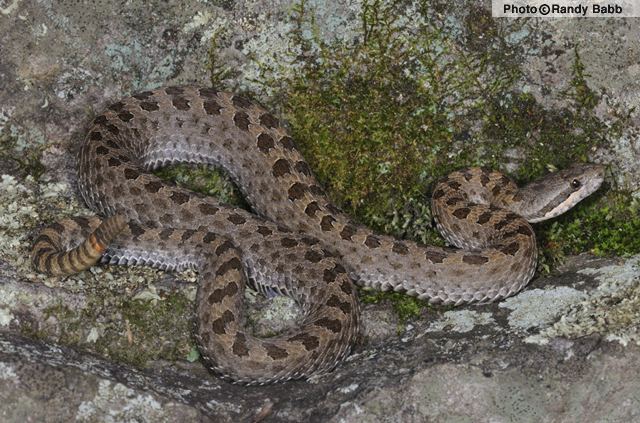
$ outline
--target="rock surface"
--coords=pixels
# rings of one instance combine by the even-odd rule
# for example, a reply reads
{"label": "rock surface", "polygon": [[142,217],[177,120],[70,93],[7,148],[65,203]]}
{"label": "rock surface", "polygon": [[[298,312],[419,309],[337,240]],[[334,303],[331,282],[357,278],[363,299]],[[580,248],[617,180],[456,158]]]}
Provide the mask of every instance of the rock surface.
{"label": "rock surface", "polygon": [[[182,275],[179,280],[156,271],[103,268],[65,279],[45,278],[32,272],[26,259],[34,235],[41,225],[63,215],[86,214],[74,194],[74,156],[83,127],[106,103],[133,91],[171,83],[195,82],[207,84],[210,43],[215,33],[224,32],[222,60],[239,70],[238,86],[251,87],[258,63],[267,66],[288,48],[283,37],[292,24],[285,19],[291,8],[290,1],[249,1],[121,2],[98,1],[81,7],[75,2],[13,0],[0,3],[0,176],[0,420],[9,422],[36,421],[328,421],[627,422],[640,420],[640,390],[637,367],[640,357],[640,257],[617,260],[594,259],[584,256],[567,265],[559,276],[535,280],[525,292],[500,304],[449,310],[433,308],[411,323],[401,323],[386,303],[364,306],[365,340],[343,366],[317,381],[251,388],[231,385],[212,376],[193,358],[193,343],[188,332],[194,288],[192,275]],[[597,153],[614,164],[613,176],[618,186],[638,191],[640,83],[637,63],[640,26],[637,19],[615,20],[532,20],[527,30],[536,35],[526,48],[526,84],[543,105],[555,106],[543,87],[569,85],[572,48],[579,42],[583,59],[589,63],[587,81],[630,109],[633,124],[610,150]],[[348,38],[360,3],[343,0],[328,8],[316,1],[321,31]],[[599,110],[605,121],[610,110],[603,101]],[[35,151],[43,168],[31,159]],[[147,366],[136,366],[143,355]]]}

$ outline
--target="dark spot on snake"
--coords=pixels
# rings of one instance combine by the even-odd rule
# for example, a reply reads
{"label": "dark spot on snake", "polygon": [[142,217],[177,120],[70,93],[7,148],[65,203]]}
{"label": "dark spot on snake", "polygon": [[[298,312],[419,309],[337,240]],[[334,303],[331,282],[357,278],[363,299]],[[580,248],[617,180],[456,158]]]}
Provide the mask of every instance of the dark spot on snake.
{"label": "dark spot on snake", "polygon": [[239,112],[234,115],[233,119],[236,126],[241,129],[246,131],[247,129],[248,131],[249,123],[249,117],[247,113],[243,112]]}
{"label": "dark spot on snake", "polygon": [[492,188],[492,193],[495,197],[496,196],[501,192],[501,187],[499,185],[495,185],[493,189]]}
{"label": "dark spot on snake", "polygon": [[158,192],[163,185],[163,183],[159,181],[151,181],[144,185],[144,186],[147,192],[151,193],[155,193]]}
{"label": "dark spot on snake", "polygon": [[243,97],[236,95],[232,97],[232,102],[235,106],[247,109],[251,107],[252,103],[247,99]]}
{"label": "dark spot on snake", "polygon": [[128,226],[131,233],[134,238],[135,238],[145,233],[145,231],[141,226],[134,222],[129,222]]}
{"label": "dark spot on snake", "polygon": [[469,214],[471,210],[470,211],[470,208],[463,207],[465,208],[460,208],[455,210],[453,213],[454,216],[459,219],[466,219],[466,218]]}
{"label": "dark spot on snake", "polygon": [[517,228],[517,232],[524,235],[532,236],[533,234],[530,227],[525,225],[521,225]]}
{"label": "dark spot on snake", "polygon": [[150,102],[146,101],[140,103],[140,108],[146,111],[155,111],[159,110],[159,106],[157,102]]}
{"label": "dark spot on snake", "polygon": [[475,265],[481,265],[487,263],[489,259],[485,256],[472,254],[473,255],[464,255],[462,259],[463,262],[468,264]]}
{"label": "dark spot on snake", "polygon": [[357,232],[356,228],[350,225],[345,225],[343,229],[340,233],[341,238],[347,240],[351,240],[351,237]]}
{"label": "dark spot on snake", "polygon": [[336,279],[337,275],[336,272],[330,269],[325,269],[323,273],[323,280],[326,282],[332,282]]}
{"label": "dark spot on snake", "polygon": [[507,213],[505,217],[506,219],[513,220],[518,219],[520,216],[518,214],[510,212],[511,213]]}
{"label": "dark spot on snake", "polygon": [[272,230],[265,226],[258,226],[257,231],[259,233],[264,236],[268,236],[272,234]]}
{"label": "dark spot on snake", "polygon": [[158,235],[160,239],[165,240],[169,239],[169,238],[173,233],[174,232],[173,229],[169,228],[165,229],[163,229]]}
{"label": "dark spot on snake", "polygon": [[310,250],[305,253],[305,259],[310,262],[315,263],[319,262],[323,258],[323,254],[315,250]]}
{"label": "dark spot on snake", "polygon": [[305,213],[309,216],[311,217],[315,217],[316,212],[321,210],[321,208],[319,207],[317,202],[313,201],[314,202],[309,203],[305,209]]}
{"label": "dark spot on snake", "polygon": [[472,175],[470,171],[466,170],[463,173],[463,177],[464,177],[466,181],[470,181],[472,179]]}
{"label": "dark spot on snake", "polygon": [[441,198],[444,194],[444,190],[442,189],[438,189],[433,193],[432,198],[437,200],[437,199]]}
{"label": "dark spot on snake", "polygon": [[294,247],[298,245],[298,241],[292,238],[291,238],[286,237],[281,239],[281,245],[286,248]]}
{"label": "dark spot on snake", "polygon": [[353,286],[349,279],[346,279],[341,283],[340,288],[343,292],[350,295],[353,291]]}
{"label": "dark spot on snake", "polygon": [[279,122],[278,121],[272,114],[268,113],[265,113],[260,116],[260,123],[264,126],[268,128],[275,128],[279,126]]}
{"label": "dark spot on snake", "polygon": [[203,103],[204,110],[205,110],[207,114],[212,115],[219,115],[222,108],[216,101],[212,100],[208,100]]}
{"label": "dark spot on snake", "polygon": [[206,88],[200,88],[198,91],[200,96],[205,97],[213,97],[217,96],[218,92],[219,91],[213,88],[208,87]]}
{"label": "dark spot on snake", "polygon": [[114,141],[111,139],[107,139],[106,142],[107,146],[113,149],[119,149],[119,145]]}
{"label": "dark spot on snake", "polygon": [[306,191],[306,185],[298,182],[296,182],[290,187],[288,191],[288,195],[290,200],[297,200],[303,197]]}
{"label": "dark spot on snake", "polygon": [[102,139],[103,138],[101,133],[97,131],[91,131],[89,135],[89,139],[93,141],[97,141]]}
{"label": "dark spot on snake", "polygon": [[400,242],[394,242],[392,249],[392,251],[396,253],[396,254],[405,255],[407,254],[409,250],[407,246],[404,243]]}
{"label": "dark spot on snake", "polygon": [[302,237],[301,240],[305,245],[312,246],[318,244],[319,242],[316,238],[306,237]]}
{"label": "dark spot on snake", "polygon": [[518,242],[513,242],[501,248],[500,251],[504,253],[505,254],[514,256],[513,255],[519,250],[519,246]]}
{"label": "dark spot on snake", "polygon": [[190,107],[191,107],[189,102],[186,98],[177,96],[172,99],[172,103],[175,108],[182,111],[186,111],[190,109]]}
{"label": "dark spot on snake", "polygon": [[461,184],[456,181],[448,181],[448,186],[453,189],[456,190],[460,188]]}
{"label": "dark spot on snake", "polygon": [[461,201],[463,201],[464,200],[460,197],[455,196],[450,198],[449,198],[446,200],[446,204],[450,206],[454,206],[455,205]]}
{"label": "dark spot on snake", "polygon": [[365,239],[365,240],[364,244],[368,247],[374,249],[379,247],[380,246],[380,242],[378,238],[374,236],[370,235]]}
{"label": "dark spot on snake", "polygon": [[341,331],[342,327],[341,321],[337,319],[330,319],[325,317],[316,321],[315,324],[318,326],[323,327],[329,330],[334,333],[338,333]]}
{"label": "dark spot on snake", "polygon": [[283,136],[279,141],[281,145],[285,148],[289,150],[293,150],[295,147],[295,145],[292,138],[288,136]]}
{"label": "dark spot on snake", "polygon": [[185,241],[191,238],[196,231],[191,229],[187,230],[185,230],[182,235],[181,238],[182,241]]}
{"label": "dark spot on snake", "polygon": [[178,95],[183,94],[184,90],[182,87],[178,87],[175,86],[171,87],[166,87],[165,90],[166,93],[172,95]]}
{"label": "dark spot on snake", "polygon": [[225,240],[222,244],[217,247],[215,251],[216,255],[220,256],[227,252],[229,250],[234,248],[234,244],[229,240]]}
{"label": "dark spot on snake", "polygon": [[189,194],[179,191],[172,191],[170,198],[174,203],[180,205],[185,203],[189,201],[190,197]]}
{"label": "dark spot on snake", "polygon": [[118,159],[114,157],[110,157],[112,158],[109,158],[108,163],[109,166],[114,166],[112,167],[119,166],[121,163],[122,162]]}
{"label": "dark spot on snake", "polygon": [[122,110],[124,106],[124,103],[120,102],[116,102],[107,108],[115,112],[118,112]]}
{"label": "dark spot on snake", "polygon": [[[34,245],[36,245],[40,243],[51,244],[49,245],[53,244],[53,242],[51,238],[47,235],[46,234],[42,234],[38,236],[34,242]],[[33,260],[36,262],[37,262],[37,260]]]}
{"label": "dark spot on snake", "polygon": [[501,220],[494,225],[494,229],[499,230],[500,230],[503,228],[508,224],[510,220],[508,219],[505,219]]}
{"label": "dark spot on snake", "polygon": [[307,351],[315,350],[319,345],[319,340],[316,336],[305,333],[300,333],[296,335],[287,339],[288,341],[293,342],[301,342]]}
{"label": "dark spot on snake", "polygon": [[138,196],[142,194],[142,192],[139,187],[133,186],[129,188],[129,192],[131,195]]}
{"label": "dark spot on snake", "polygon": [[320,196],[321,195],[324,193],[323,188],[318,185],[310,185],[308,189],[311,194]]}
{"label": "dark spot on snake", "polygon": [[235,295],[238,291],[238,287],[236,283],[232,281],[232,282],[228,283],[224,288],[219,288],[214,290],[209,296],[207,300],[210,305],[220,303],[226,297]]}
{"label": "dark spot on snake", "polygon": [[150,91],[145,91],[133,95],[133,97],[139,100],[145,100],[152,96],[154,94]]}
{"label": "dark spot on snake", "polygon": [[118,117],[119,119],[124,122],[129,122],[132,118],[133,120],[134,116],[131,112],[127,111],[124,111],[120,113],[119,112]]}
{"label": "dark spot on snake", "polygon": [[212,232],[207,232],[203,238],[203,242],[208,243],[210,243],[216,240],[217,238],[216,234]]}
{"label": "dark spot on snake", "polygon": [[124,174],[125,178],[130,180],[135,179],[141,174],[136,170],[131,168],[128,168],[124,170]]}
{"label": "dark spot on snake", "polygon": [[217,334],[221,335],[225,333],[225,328],[226,324],[235,320],[235,318],[232,312],[228,310],[226,310],[221,317],[215,320],[212,324],[212,331]]}
{"label": "dark spot on snake", "polygon": [[447,255],[443,252],[435,251],[431,250],[427,250],[425,253],[425,257],[430,261],[433,263],[442,263],[444,259],[445,259]]}
{"label": "dark spot on snake", "polygon": [[104,127],[106,127],[108,131],[114,135],[118,135],[119,134],[119,130],[115,125],[111,124],[108,124]]}
{"label": "dark spot on snake", "polygon": [[121,162],[126,163],[130,162],[130,158],[125,155],[122,154],[118,156],[118,158]]}
{"label": "dark spot on snake", "polygon": [[98,146],[95,151],[96,151],[96,154],[101,155],[105,155],[109,153],[109,149],[103,146]]}
{"label": "dark spot on snake", "polygon": [[484,187],[485,186],[489,183],[490,180],[486,174],[482,174],[480,177],[480,181],[482,186]]}
{"label": "dark spot on snake", "polygon": [[320,225],[322,230],[325,231],[329,231],[333,229],[333,224],[336,220],[333,216],[329,215],[325,215],[321,220]]}
{"label": "dark spot on snake", "polygon": [[299,172],[307,176],[311,176],[311,170],[308,164],[304,161],[298,161],[295,165],[295,169]]}
{"label": "dark spot on snake", "polygon": [[264,347],[267,352],[267,356],[268,354],[272,359],[277,360],[283,359],[288,357],[289,354],[288,354],[286,350],[276,346],[272,344],[264,343]]}
{"label": "dark spot on snake", "polygon": [[332,295],[326,303],[327,306],[339,308],[344,314],[349,314],[351,311],[351,304],[348,302],[342,302],[337,296],[333,295]]}
{"label": "dark spot on snake", "polygon": [[488,212],[485,212],[478,216],[477,223],[482,225],[486,223],[491,219],[492,213]]}
{"label": "dark spot on snake", "polygon": [[237,333],[233,343],[232,348],[233,353],[237,356],[248,356],[249,351],[246,345],[246,336],[242,333]]}
{"label": "dark spot on snake", "polygon": [[268,153],[270,149],[275,147],[273,146],[275,146],[273,138],[269,135],[265,133],[262,133],[258,136],[257,141],[257,145],[260,150],[264,153]]}
{"label": "dark spot on snake", "polygon": [[108,120],[105,115],[101,115],[97,117],[96,117],[93,122],[98,125],[105,125],[108,121]]}
{"label": "dark spot on snake", "polygon": [[272,173],[274,177],[280,177],[286,174],[289,174],[291,169],[289,163],[287,159],[278,159],[274,164],[272,168]]}
{"label": "dark spot on snake", "polygon": [[227,218],[227,220],[237,225],[244,224],[246,221],[246,219],[242,216],[239,214],[233,213],[235,214],[230,214]]}
{"label": "dark spot on snake", "polygon": [[203,214],[208,215],[214,215],[220,210],[216,207],[207,203],[203,203],[198,206],[199,211]]}
{"label": "dark spot on snake", "polygon": [[220,266],[217,270],[216,273],[217,276],[223,275],[229,271],[230,270],[240,270],[241,268],[241,264],[240,260],[236,257],[233,257]]}

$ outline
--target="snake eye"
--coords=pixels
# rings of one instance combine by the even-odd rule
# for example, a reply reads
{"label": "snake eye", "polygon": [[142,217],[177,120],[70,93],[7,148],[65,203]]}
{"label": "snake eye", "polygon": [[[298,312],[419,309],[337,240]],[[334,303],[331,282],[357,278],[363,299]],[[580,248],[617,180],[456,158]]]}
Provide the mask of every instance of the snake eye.
{"label": "snake eye", "polygon": [[574,190],[579,188],[581,186],[581,182],[577,179],[573,179],[571,183],[571,186]]}

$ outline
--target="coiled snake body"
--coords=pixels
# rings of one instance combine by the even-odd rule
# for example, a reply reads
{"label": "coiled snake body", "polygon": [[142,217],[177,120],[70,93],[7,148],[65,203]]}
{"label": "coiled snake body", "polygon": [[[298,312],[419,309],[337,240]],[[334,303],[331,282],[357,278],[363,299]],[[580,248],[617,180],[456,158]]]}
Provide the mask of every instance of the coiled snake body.
{"label": "coiled snake body", "polygon": [[[200,280],[196,303],[197,338],[204,358],[219,373],[240,383],[263,383],[302,378],[328,371],[347,355],[358,331],[359,307],[352,281],[378,289],[392,289],[435,302],[454,304],[492,301],[517,293],[534,275],[537,253],[534,235],[529,223],[559,215],[600,186],[604,169],[597,165],[580,165],[552,174],[521,189],[501,173],[475,168],[454,172],[434,187],[432,205],[438,228],[456,249],[427,246],[378,234],[353,221],[330,203],[286,131],[270,113],[241,97],[207,88],[169,87],[137,94],[115,103],[94,119],[79,155],[79,190],[88,206],[108,219],[74,217],[49,226],[36,239],[31,260],[39,271],[60,275],[82,271],[100,260],[121,264],[143,264],[170,270],[197,268]],[[239,186],[257,214],[223,204],[211,198],[165,183],[148,171],[175,162],[216,164],[224,167]],[[306,313],[299,327],[271,338],[259,339],[244,330],[242,308],[243,292],[247,281],[262,292],[276,292],[293,297]]]}

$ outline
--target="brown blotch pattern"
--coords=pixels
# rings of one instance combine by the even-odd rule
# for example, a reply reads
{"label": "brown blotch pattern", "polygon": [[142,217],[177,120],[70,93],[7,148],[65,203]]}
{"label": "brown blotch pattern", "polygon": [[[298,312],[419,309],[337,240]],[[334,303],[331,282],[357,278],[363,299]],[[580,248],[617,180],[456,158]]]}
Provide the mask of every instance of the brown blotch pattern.
{"label": "brown blotch pattern", "polygon": [[228,216],[227,220],[237,225],[243,224],[247,221],[246,220],[243,216],[239,214],[233,213]]}
{"label": "brown blotch pattern", "polygon": [[333,223],[336,219],[333,216],[329,215],[324,215],[320,223],[321,229],[324,231],[329,231],[333,229]]}
{"label": "brown blotch pattern", "polygon": [[313,263],[316,263],[323,259],[324,255],[321,253],[315,250],[308,250],[305,254],[305,259]]}
{"label": "brown blotch pattern", "polygon": [[341,232],[340,233],[341,238],[347,240],[351,241],[351,237],[357,232],[356,228],[350,225],[345,225]]}
{"label": "brown blotch pattern", "polygon": [[239,112],[234,115],[233,119],[236,126],[242,130],[248,130],[249,125],[250,123],[248,114],[244,112]]}
{"label": "brown blotch pattern", "polygon": [[469,255],[464,255],[462,259],[463,262],[468,264],[475,265],[480,265],[484,264],[488,262],[489,258],[481,255],[471,254]]}
{"label": "brown blotch pattern", "polygon": [[318,326],[323,327],[329,330],[334,333],[338,333],[341,331],[342,327],[341,321],[337,319],[323,318],[318,320],[314,323]]}
{"label": "brown blotch pattern", "polygon": [[378,238],[372,235],[369,235],[365,240],[364,245],[372,249],[378,248],[380,246],[380,242]]}
{"label": "brown blotch pattern", "polygon": [[288,357],[288,354],[286,350],[276,346],[272,344],[265,343],[264,346],[268,356],[275,360],[280,360]]}
{"label": "brown blotch pattern", "polygon": [[171,200],[176,204],[180,205],[185,203],[189,201],[190,197],[190,195],[180,191],[173,191],[170,197]]}
{"label": "brown blotch pattern", "polygon": [[459,219],[466,219],[466,218],[469,214],[471,212],[470,208],[467,208],[466,207],[462,208],[456,209],[453,213],[454,216]]}
{"label": "brown blotch pattern", "polygon": [[275,128],[279,127],[279,121],[272,114],[268,113],[265,113],[260,116],[260,123],[264,126],[271,129],[271,128]]}
{"label": "brown blotch pattern", "polygon": [[220,210],[216,207],[207,203],[203,203],[198,206],[199,211],[203,214],[206,215],[214,215]]}
{"label": "brown blotch pattern", "polygon": [[265,133],[262,133],[258,136],[257,141],[257,145],[260,150],[264,153],[268,153],[270,149],[274,148],[275,144],[273,138],[269,135]]}
{"label": "brown blotch pattern", "polygon": [[177,96],[179,97],[173,97],[172,102],[173,106],[177,109],[182,111],[186,111],[190,109],[190,103],[186,98]]}
{"label": "brown blotch pattern", "polygon": [[205,111],[208,115],[219,115],[222,108],[216,101],[212,100],[208,100],[203,103],[203,107]]}
{"label": "brown blotch pattern", "polygon": [[289,174],[291,170],[289,162],[287,159],[282,158],[282,159],[277,160],[274,164],[272,168],[272,172],[273,176],[278,177],[280,177],[286,174]]}
{"label": "brown blotch pattern", "polygon": [[430,250],[425,251],[425,256],[430,262],[435,263],[442,263],[445,258],[446,258],[446,254],[443,252],[436,251]]}
{"label": "brown blotch pattern", "polygon": [[289,150],[293,150],[295,147],[295,145],[292,138],[288,136],[283,136],[279,141],[281,145],[285,148]]}
{"label": "brown blotch pattern", "polygon": [[400,255],[406,255],[409,251],[408,247],[403,243],[401,242],[394,242],[392,249],[393,252]]}
{"label": "brown blotch pattern", "polygon": [[516,254],[519,249],[519,243],[517,242],[513,242],[501,248],[500,251],[507,255],[511,255],[512,256]]}
{"label": "brown blotch pattern", "polygon": [[296,182],[289,188],[288,193],[289,199],[293,200],[297,200],[303,197],[306,191],[306,185],[298,182]]}
{"label": "brown blotch pattern", "polygon": [[314,202],[309,203],[305,209],[305,213],[309,216],[311,217],[315,217],[316,212],[321,210],[317,202],[313,201]]}
{"label": "brown blotch pattern", "polygon": [[224,263],[217,269],[216,274],[217,276],[223,275],[229,271],[232,270],[240,270],[241,268],[241,264],[240,260],[236,257],[234,257]]}

